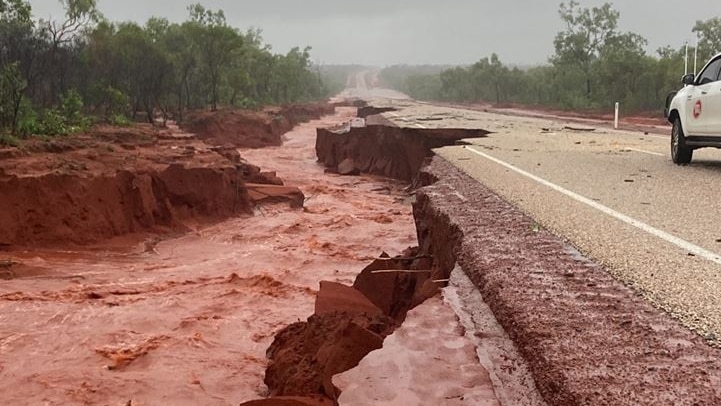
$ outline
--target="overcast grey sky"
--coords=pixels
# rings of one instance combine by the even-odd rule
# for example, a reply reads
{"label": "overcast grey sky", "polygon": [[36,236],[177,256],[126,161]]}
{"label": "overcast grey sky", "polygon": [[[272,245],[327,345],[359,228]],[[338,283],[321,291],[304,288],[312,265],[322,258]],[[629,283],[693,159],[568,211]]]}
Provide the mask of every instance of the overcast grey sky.
{"label": "overcast grey sky", "polygon": [[[382,66],[400,63],[417,64],[469,64],[495,51],[504,62],[523,65],[544,63],[553,52],[553,40],[557,32],[563,28],[558,15],[559,0],[366,0],[356,1],[332,0],[186,0],[97,0],[99,8],[106,17],[114,21],[134,20],[142,23],[152,16],[162,16],[174,21],[182,21],[187,17],[186,5],[198,2],[212,9],[223,9],[229,23],[243,30],[252,27],[262,28],[265,41],[277,52],[285,52],[294,46],[311,46],[314,61],[327,64],[348,64],[353,63]],[[621,12],[620,29],[637,32],[648,39],[651,52],[664,45],[681,46],[685,40],[693,40],[691,30],[696,21],[721,15],[721,0],[617,0],[612,4]],[[37,18],[62,17],[58,0],[29,0]],[[580,0],[581,6],[588,7],[604,4],[604,0]]]}

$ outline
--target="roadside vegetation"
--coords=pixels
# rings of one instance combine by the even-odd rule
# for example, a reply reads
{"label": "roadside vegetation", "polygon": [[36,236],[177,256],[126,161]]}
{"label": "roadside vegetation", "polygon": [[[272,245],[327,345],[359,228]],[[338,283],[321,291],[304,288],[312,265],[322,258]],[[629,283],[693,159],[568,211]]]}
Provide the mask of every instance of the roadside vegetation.
{"label": "roadside vegetation", "polygon": [[63,20],[33,20],[30,4],[22,0],[0,0],[0,144],[17,144],[19,139],[31,135],[61,135],[82,131],[97,120],[117,125],[127,125],[134,121],[152,122],[157,113],[182,121],[184,113],[189,109],[209,108],[215,110],[222,106],[254,108],[269,104],[280,104],[323,99],[345,84],[326,84],[319,68],[311,63],[310,48],[294,48],[286,54],[277,54],[263,42],[260,29],[250,29],[244,32],[228,24],[222,10],[210,10],[199,4],[188,6],[188,20],[176,24],[162,18],[152,18],[142,25],[132,22],[110,22],[98,12],[95,0],[60,0],[66,12]]}
{"label": "roadside vegetation", "polygon": [[[567,28],[557,34],[554,43],[555,51],[547,64],[526,68],[514,67],[503,63],[496,54],[481,59],[471,66],[439,67],[393,66],[381,71],[381,78],[386,86],[392,87],[418,99],[461,102],[518,103],[566,109],[598,110],[612,108],[615,102],[621,102],[625,111],[639,112],[663,109],[663,103],[668,92],[680,88],[680,79],[684,71],[685,46],[678,49],[668,46],[659,49],[652,56],[646,52],[647,40],[637,33],[618,31],[620,13],[607,3],[599,7],[584,8],[576,1],[560,4],[559,15]],[[698,68],[715,53],[721,50],[721,17],[695,23],[692,32],[698,36]],[[689,70],[693,69],[694,48],[689,47]]]}

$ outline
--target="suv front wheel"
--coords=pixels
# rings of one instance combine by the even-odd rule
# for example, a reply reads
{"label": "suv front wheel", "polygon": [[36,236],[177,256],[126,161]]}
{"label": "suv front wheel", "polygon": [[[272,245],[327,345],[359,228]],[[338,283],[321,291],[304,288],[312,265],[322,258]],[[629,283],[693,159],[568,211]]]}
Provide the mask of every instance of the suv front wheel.
{"label": "suv front wheel", "polygon": [[673,125],[671,141],[671,155],[673,163],[680,165],[687,164],[691,162],[693,154],[693,149],[692,149],[686,145],[686,141],[680,118],[676,118]]}

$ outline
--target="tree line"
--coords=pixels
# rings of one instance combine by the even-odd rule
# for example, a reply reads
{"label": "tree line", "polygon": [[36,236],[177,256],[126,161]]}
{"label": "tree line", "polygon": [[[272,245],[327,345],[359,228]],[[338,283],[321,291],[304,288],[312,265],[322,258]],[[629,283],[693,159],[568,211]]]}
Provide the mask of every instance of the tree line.
{"label": "tree line", "polygon": [[[647,40],[637,33],[618,31],[620,13],[607,3],[599,7],[584,8],[576,1],[560,4],[559,15],[566,28],[557,34],[554,41],[555,52],[547,64],[526,68],[513,67],[503,63],[495,53],[471,65],[439,69],[435,73],[431,67],[395,66],[384,69],[380,75],[385,84],[419,99],[468,102],[517,103],[540,105],[568,109],[598,110],[610,108],[619,101],[626,111],[642,111],[661,110],[668,91],[679,88],[685,64],[686,46],[676,49],[668,45],[651,55],[646,52]],[[700,66],[721,49],[721,17],[698,22],[691,31],[698,36],[698,49],[690,48],[689,70],[693,69],[693,57],[696,50]]]}
{"label": "tree line", "polygon": [[56,20],[34,20],[30,3],[23,0],[0,0],[0,134],[63,134],[81,129],[95,118],[119,124],[142,119],[151,122],[158,112],[181,120],[187,110],[206,108],[217,109],[221,106],[257,107],[268,104],[279,104],[321,99],[334,90],[325,85],[319,69],[311,63],[310,48],[294,48],[285,54],[276,54],[265,44],[258,29],[243,31],[229,25],[222,10],[210,10],[199,4],[189,5],[187,21],[175,23],[163,18],[151,18],[143,25],[133,22],[110,22],[99,13],[95,0],[59,0],[65,11],[64,19]]}

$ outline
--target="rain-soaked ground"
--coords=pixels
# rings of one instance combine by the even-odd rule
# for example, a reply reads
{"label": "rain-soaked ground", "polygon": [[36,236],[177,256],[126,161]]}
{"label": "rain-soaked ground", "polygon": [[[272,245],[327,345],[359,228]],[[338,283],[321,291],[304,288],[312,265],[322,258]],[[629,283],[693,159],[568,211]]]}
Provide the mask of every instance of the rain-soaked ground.
{"label": "rain-soaked ground", "polygon": [[417,243],[410,203],[400,184],[372,177],[343,177],[326,173],[316,162],[314,144],[316,127],[335,125],[353,116],[356,110],[340,108],[336,115],[302,125],[286,135],[287,141],[282,147],[240,151],[244,159],[274,171],[289,185],[299,186],[306,195],[305,209],[289,209],[285,204],[257,208],[255,216],[234,218],[212,225],[194,224],[188,234],[141,243],[125,238],[103,246],[84,249],[0,252],[0,260],[14,262],[12,279],[0,280],[0,393],[4,404],[91,405],[231,405],[264,395],[265,352],[278,329],[311,315],[319,280],[330,280],[349,284],[368,262],[385,251],[393,255]]}

